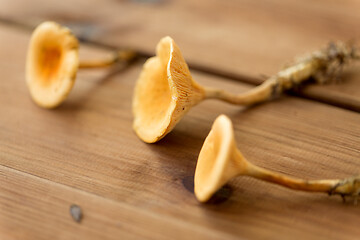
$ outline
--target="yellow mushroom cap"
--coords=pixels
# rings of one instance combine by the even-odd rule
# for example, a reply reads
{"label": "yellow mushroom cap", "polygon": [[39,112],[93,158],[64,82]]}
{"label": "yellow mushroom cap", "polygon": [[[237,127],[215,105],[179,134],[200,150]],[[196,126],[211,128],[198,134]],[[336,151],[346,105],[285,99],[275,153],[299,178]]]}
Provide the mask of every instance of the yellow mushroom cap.
{"label": "yellow mushroom cap", "polygon": [[243,171],[246,171],[246,161],[236,147],[236,144],[234,136],[233,127],[230,119],[224,115],[220,115],[214,122],[212,128],[203,145],[199,155],[195,173],[194,184],[194,191],[197,199],[202,202],[209,200],[213,194],[229,180]]}
{"label": "yellow mushroom cap", "polygon": [[78,53],[78,41],[68,28],[62,26],[54,22],[44,22],[35,29],[32,35],[28,49],[26,67],[26,80],[32,99],[40,106],[46,108],[53,108],[61,104],[65,99],[71,90],[75,80],[79,62]]}
{"label": "yellow mushroom cap", "polygon": [[175,43],[173,39],[169,37],[164,37],[158,44],[156,49],[157,55],[147,60],[136,83],[133,101],[133,108],[134,120],[133,127],[137,135],[144,141],[148,143],[152,143],[158,141],[171,131],[189,109],[203,99],[205,94],[203,88],[194,81],[191,75],[187,65],[178,47]]}

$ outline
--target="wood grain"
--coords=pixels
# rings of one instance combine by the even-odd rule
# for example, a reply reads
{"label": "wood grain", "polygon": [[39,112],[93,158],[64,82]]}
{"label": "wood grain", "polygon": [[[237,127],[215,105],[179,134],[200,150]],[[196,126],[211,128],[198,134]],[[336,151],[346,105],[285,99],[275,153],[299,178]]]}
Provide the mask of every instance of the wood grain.
{"label": "wood grain", "polygon": [[[211,230],[207,233],[202,233],[197,229],[184,222],[174,219],[163,218],[158,214],[126,204],[72,188],[6,167],[0,166],[0,178],[1,182],[0,191],[0,230],[2,239],[120,239],[137,239],[141,238],[152,239],[169,239],[179,229],[183,230],[181,237],[186,238],[194,237],[205,240],[206,235],[212,235],[216,238],[226,237],[226,235]],[[83,213],[83,221],[77,223],[71,218],[69,208],[75,203],[81,206]],[[162,229],[166,224],[166,230]]]}
{"label": "wood grain", "polygon": [[[14,19],[35,25],[46,19],[56,20],[72,27],[81,38],[113,46],[126,46],[134,48],[148,56],[154,54],[155,46],[159,39],[167,35],[173,36],[182,49],[185,57],[193,67],[242,81],[258,84],[263,80],[260,75],[270,75],[276,73],[287,63],[291,62],[295,57],[316,49],[334,40],[360,40],[360,17],[358,13],[360,8],[360,1],[355,0],[337,1],[297,1],[265,0],[253,2],[248,0],[236,1],[193,1],[189,0],[185,1],[150,0],[146,1],[84,0],[74,2],[69,0],[51,2],[43,0],[23,1],[0,0],[0,17]],[[302,91],[300,95],[309,98],[360,112],[360,93],[356,90],[360,88],[360,69],[358,65],[350,68],[342,84],[332,84],[328,86],[312,86]]]}
{"label": "wood grain", "polygon": [[[264,167],[294,176],[313,179],[346,177],[360,172],[359,149],[360,116],[353,112],[306,100],[286,96],[275,101],[248,109],[210,100],[199,105],[189,113],[170,135],[157,144],[146,144],[140,141],[132,131],[131,99],[133,86],[141,68],[142,62],[110,76],[108,70],[80,72],[74,89],[69,98],[60,108],[50,111],[38,108],[30,99],[24,81],[24,58],[30,34],[0,24],[0,63],[2,75],[0,82],[0,233],[7,239],[106,239],[120,238],[175,239],[290,239],[356,239],[360,233],[357,222],[360,208],[325,195],[295,192],[248,178],[233,179],[228,186],[228,194],[217,197],[218,204],[199,204],[191,191],[191,187],[197,156],[214,119],[221,113],[229,115],[234,122],[238,146],[249,160]],[[220,87],[233,91],[243,91],[252,86],[232,82],[194,71],[194,78],[203,84]],[[84,212],[84,220],[79,224],[73,222],[68,211],[72,203],[80,205]],[[84,47],[82,54],[83,58],[101,56],[108,52]]]}

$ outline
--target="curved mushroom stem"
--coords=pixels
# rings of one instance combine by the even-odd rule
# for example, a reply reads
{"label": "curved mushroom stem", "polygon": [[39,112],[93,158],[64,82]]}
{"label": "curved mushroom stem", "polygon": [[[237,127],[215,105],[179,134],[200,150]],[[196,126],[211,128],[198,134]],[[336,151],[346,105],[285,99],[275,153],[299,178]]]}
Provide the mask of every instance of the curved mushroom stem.
{"label": "curved mushroom stem", "polygon": [[101,68],[110,66],[118,62],[129,62],[133,60],[137,55],[135,51],[131,50],[122,50],[117,52],[113,55],[113,56],[107,59],[98,60],[90,61],[81,61],[79,65],[79,68],[85,69],[96,68]]}
{"label": "curved mushroom stem", "polygon": [[291,177],[278,173],[267,170],[252,164],[248,163],[246,172],[238,175],[245,175],[249,176],[269,182],[277,184],[291,189],[312,192],[322,192],[327,193],[330,195],[340,195],[345,201],[345,197],[349,196],[354,198],[354,203],[357,204],[357,201],[360,194],[360,175],[358,176],[342,179],[315,180],[305,180]]}
{"label": "curved mushroom stem", "polygon": [[272,78],[271,78],[260,85],[244,93],[236,95],[226,91],[219,89],[205,87],[205,98],[210,99],[219,99],[229,103],[240,105],[252,105],[259,102],[265,101],[271,97],[272,96],[272,92],[275,85],[274,79]]}
{"label": "curved mushroom stem", "polygon": [[242,94],[233,94],[219,89],[209,88],[205,88],[205,97],[210,99],[213,98],[219,99],[233,104],[244,105],[251,105],[268,100],[280,94],[286,90],[296,88],[311,77],[315,78],[316,82],[323,83],[332,79],[337,76],[334,76],[343,65],[346,64],[352,60],[360,60],[359,52],[360,51],[350,44],[338,43],[330,43],[328,47],[324,49],[316,51],[300,59],[293,65],[281,71],[277,74],[271,77],[258,86]]}

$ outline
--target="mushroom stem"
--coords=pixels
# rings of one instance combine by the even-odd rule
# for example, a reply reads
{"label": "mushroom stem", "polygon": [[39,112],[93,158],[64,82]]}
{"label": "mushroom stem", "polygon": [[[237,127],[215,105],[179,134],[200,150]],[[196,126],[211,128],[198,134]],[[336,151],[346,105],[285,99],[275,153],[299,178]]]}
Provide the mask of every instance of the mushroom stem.
{"label": "mushroom stem", "polygon": [[328,47],[324,49],[316,51],[300,59],[294,64],[287,68],[279,72],[275,75],[269,78],[260,85],[246,92],[239,94],[233,94],[219,89],[209,88],[205,88],[205,97],[209,99],[213,98],[222,100],[233,104],[244,105],[251,105],[268,100],[277,96],[286,90],[292,89],[298,87],[311,77],[321,83],[331,79],[338,69],[343,65],[347,63],[351,60],[360,60],[358,50],[354,49],[352,45],[348,45],[341,43],[330,43]]}
{"label": "mushroom stem", "polygon": [[344,179],[337,179],[315,180],[307,180],[290,177],[282,174],[271,171],[265,169],[252,164],[248,162],[246,171],[240,175],[245,175],[249,176],[269,182],[277,184],[291,189],[303,191],[314,192],[322,192],[327,193],[330,195],[339,195],[343,197],[348,196],[354,197],[355,201],[359,195],[360,191],[360,176],[357,176]]}
{"label": "mushroom stem", "polygon": [[220,89],[205,87],[205,98],[210,99],[218,99],[232,104],[243,105],[252,105],[259,102],[265,101],[271,97],[272,93],[272,89],[275,84],[274,85],[274,80],[275,79],[271,78],[260,85],[244,93],[238,94],[233,94],[224,90]]}
{"label": "mushroom stem", "polygon": [[113,56],[107,59],[98,60],[86,61],[81,61],[79,65],[79,68],[85,69],[98,68],[108,67],[118,62],[129,62],[135,59],[136,55],[137,55],[135,51],[131,50],[122,50],[117,52],[113,54]]}

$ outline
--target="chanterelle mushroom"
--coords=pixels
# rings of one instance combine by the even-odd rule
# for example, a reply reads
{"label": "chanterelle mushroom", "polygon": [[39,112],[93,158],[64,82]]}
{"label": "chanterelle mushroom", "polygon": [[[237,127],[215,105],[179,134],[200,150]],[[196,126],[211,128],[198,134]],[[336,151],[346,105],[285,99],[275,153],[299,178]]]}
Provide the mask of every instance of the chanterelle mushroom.
{"label": "chanterelle mushroom", "polygon": [[46,108],[53,108],[61,104],[66,98],[70,92],[74,84],[78,68],[95,68],[108,66],[120,60],[129,61],[134,57],[134,52],[130,51],[123,51],[116,53],[116,55],[110,59],[105,59],[100,61],[84,62],[79,63],[78,49],[79,45],[77,38],[73,35],[69,29],[54,22],[44,22],[35,29],[32,35],[28,49],[26,64],[26,80],[32,99],[40,106]]}
{"label": "chanterelle mushroom", "polygon": [[165,37],[158,43],[156,51],[157,55],[147,60],[140,75],[136,84],[133,100],[133,107],[134,121],[133,126],[136,133],[143,141],[150,143],[158,141],[171,131],[189,109],[204,99],[216,98],[233,104],[246,105],[251,105],[259,102],[268,100],[286,90],[297,86],[307,79],[312,76],[320,81],[337,67],[342,64],[346,63],[351,59],[359,58],[354,48],[343,43],[331,44],[328,48],[317,51],[300,59],[295,63],[267,80],[262,84],[246,92],[237,95],[217,89],[203,87],[196,83],[191,76],[187,65],[179,49],[174,40],[169,37]]}
{"label": "chanterelle mushroom", "polygon": [[205,97],[205,92],[203,88],[193,80],[190,73],[187,65],[181,54],[180,50],[175,43],[170,37],[164,37],[157,46],[157,56],[147,60],[144,66],[136,85],[133,101],[133,112],[135,117],[133,125],[134,129],[140,138],[144,141],[150,143],[158,141],[173,129],[173,128],[186,112]]}
{"label": "chanterelle mushroom", "polygon": [[28,50],[26,70],[26,76],[27,84],[33,99],[39,106],[47,108],[52,108],[58,105],[67,97],[73,86],[79,64],[78,51],[78,41],[70,31],[70,30],[53,22],[45,22],[38,26],[33,33]]}
{"label": "chanterelle mushroom", "polygon": [[250,176],[265,181],[278,184],[291,189],[304,191],[317,192],[324,192],[330,194],[337,194],[343,197],[348,196],[354,197],[356,202],[360,192],[360,176],[348,178],[343,180],[305,180],[289,177],[285,175],[270,171],[252,164],[246,160],[236,146],[232,124],[230,119],[224,115],[220,115],[215,121],[210,132],[203,145],[199,155],[195,173],[194,184],[194,189],[196,197],[200,202],[205,202],[210,199],[212,195],[231,179],[236,176]]}

